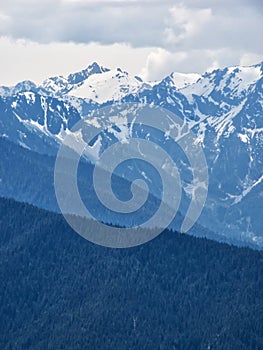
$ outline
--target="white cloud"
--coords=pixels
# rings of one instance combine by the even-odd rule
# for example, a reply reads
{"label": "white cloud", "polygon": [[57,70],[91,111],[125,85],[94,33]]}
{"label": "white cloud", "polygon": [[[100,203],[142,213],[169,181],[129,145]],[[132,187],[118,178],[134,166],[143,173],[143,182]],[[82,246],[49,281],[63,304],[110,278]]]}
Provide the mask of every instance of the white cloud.
{"label": "white cloud", "polygon": [[262,60],[262,56],[251,53],[247,53],[237,50],[229,50],[229,48],[215,49],[203,49],[199,50],[195,49],[186,51],[171,52],[162,48],[155,48],[149,53],[144,67],[141,72],[141,75],[147,80],[159,80],[173,72],[194,73],[202,73],[227,66],[240,65],[250,65],[258,63]]}
{"label": "white cloud", "polygon": [[86,44],[66,43],[59,43],[41,44],[24,40],[12,40],[4,36],[0,40],[0,85],[12,85],[22,80],[32,80],[36,82],[40,82],[48,77],[55,75],[65,75],[85,68],[94,61],[104,66],[111,68],[120,67],[135,75],[139,73],[146,60],[147,56],[154,48],[132,48],[130,45],[124,44],[100,45],[95,43]]}
{"label": "white cloud", "polygon": [[256,64],[261,61],[262,61],[262,56],[257,54],[251,53],[245,53],[241,56],[240,63],[242,65],[247,66]]}
{"label": "white cloud", "polygon": [[204,27],[205,24],[212,21],[212,12],[211,8],[197,9],[192,8],[188,8],[182,5],[174,6],[169,10],[171,17],[167,22],[169,26],[164,30],[164,42],[169,45],[170,44],[174,45],[181,41],[186,40],[191,37],[197,37]]}
{"label": "white cloud", "polygon": [[260,35],[263,31],[262,0],[223,0],[217,1],[203,0],[43,0],[38,2],[34,0],[10,0],[1,2],[0,23],[0,56],[1,60],[0,75],[2,82],[12,82],[27,78],[39,80],[54,74],[64,74],[83,68],[95,60],[104,65],[113,67],[120,66],[134,74],[140,72],[150,80],[158,79],[172,71],[193,72],[202,72],[209,68],[222,67],[227,65],[248,64],[263,60],[263,50]]}
{"label": "white cloud", "polygon": [[174,71],[177,65],[184,60],[187,59],[188,54],[185,52],[172,53],[162,48],[157,48],[150,53],[147,58],[145,67],[142,70],[141,74],[145,80],[161,80],[164,76],[169,75],[173,71]]}

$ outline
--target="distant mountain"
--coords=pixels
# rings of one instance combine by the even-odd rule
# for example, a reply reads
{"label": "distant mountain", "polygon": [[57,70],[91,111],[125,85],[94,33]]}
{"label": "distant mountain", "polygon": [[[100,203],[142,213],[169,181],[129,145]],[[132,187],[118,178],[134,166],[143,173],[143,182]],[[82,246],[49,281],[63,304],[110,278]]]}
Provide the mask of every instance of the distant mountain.
{"label": "distant mountain", "polygon": [[38,90],[56,97],[61,97],[69,92],[73,89],[77,89],[93,76],[102,74],[111,71],[107,68],[101,67],[95,62],[89,66],[85,69],[79,72],[68,75],[66,78],[62,76],[53,77],[46,79],[43,83],[38,86]]}
{"label": "distant mountain", "polygon": [[[52,77],[37,85],[28,81],[19,83],[14,87],[0,87],[0,136],[29,150],[44,154],[55,155],[62,140],[76,122],[85,116],[93,127],[105,124],[105,120],[95,116],[97,109],[115,103],[133,102],[161,106],[173,112],[190,125],[205,153],[209,170],[209,190],[207,202],[199,222],[204,227],[221,235],[225,239],[229,238],[263,248],[263,222],[261,216],[263,206],[263,63],[248,67],[231,67],[212,71],[202,75],[173,73],[158,82],[153,83],[145,82],[119,69],[110,70],[93,63],[88,68],[65,77]],[[103,152],[109,144],[130,134],[128,129],[127,133],[116,131],[110,137],[97,144],[93,159]],[[191,188],[191,181],[185,180],[183,184],[184,191],[183,196],[184,202],[183,206],[187,207]],[[170,146],[157,134],[152,133],[151,137],[158,143],[171,151]],[[181,175],[188,171],[184,164],[180,166]],[[142,174],[146,173],[140,167],[133,167]],[[156,176],[152,173],[148,172],[147,177]],[[152,184],[157,182],[153,177]],[[157,189],[153,187],[153,195]]]}
{"label": "distant mountain", "polygon": [[[42,154],[37,153],[15,144],[5,139],[0,138],[0,147],[1,151],[0,164],[0,197],[11,198],[21,202],[25,202],[56,212],[60,212],[56,199],[54,187],[54,172],[55,156]],[[113,223],[117,225],[133,226],[134,222],[143,222],[149,217],[151,217],[153,211],[159,204],[159,200],[152,195],[149,196],[146,206],[136,214],[123,216],[106,209],[105,209],[96,196],[93,184],[93,176],[94,164],[82,160],[79,165],[78,178],[79,191],[83,200],[93,215],[100,220],[109,224]],[[131,184],[124,178],[114,175],[112,180],[120,193],[126,193]],[[66,196],[69,188],[65,188],[65,194]]]}

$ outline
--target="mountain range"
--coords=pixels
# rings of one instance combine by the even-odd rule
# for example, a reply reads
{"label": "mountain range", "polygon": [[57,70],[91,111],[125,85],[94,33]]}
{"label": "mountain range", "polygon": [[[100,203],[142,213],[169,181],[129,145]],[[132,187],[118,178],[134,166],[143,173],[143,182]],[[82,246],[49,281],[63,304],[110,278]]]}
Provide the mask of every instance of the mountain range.
{"label": "mountain range", "polygon": [[[263,221],[261,217],[263,206],[263,63],[247,67],[230,67],[215,70],[202,74],[184,74],[174,72],[159,82],[147,82],[120,69],[109,69],[94,63],[83,70],[65,77],[61,76],[48,78],[42,83],[38,85],[30,81],[23,81],[12,87],[0,86],[0,132],[2,153],[0,161],[0,195],[31,203],[50,210],[58,211],[54,193],[52,176],[55,156],[62,141],[76,123],[85,117],[93,127],[104,125],[105,121],[96,115],[99,108],[121,103],[136,103],[160,106],[172,112],[189,125],[205,154],[209,172],[209,188],[206,204],[197,224],[190,233],[204,235],[232,243],[250,245],[263,249]],[[89,169],[92,169],[92,163],[106,148],[109,143],[126,137],[122,130],[116,130],[109,140],[103,140],[94,147],[91,156]],[[135,171],[146,180],[151,177],[152,195],[157,197],[156,174],[149,169],[144,170],[133,165],[133,174],[120,173],[128,182],[132,180]],[[191,179],[182,179],[183,191],[181,210],[182,215],[193,194]],[[172,147],[157,134],[152,134],[151,138],[168,150]],[[182,163],[179,169],[183,175],[187,167]],[[178,224],[175,218],[171,228],[178,229]],[[27,159],[29,166],[21,163],[18,159]],[[100,219],[103,220],[103,213],[98,210]],[[32,173],[38,176],[41,180],[33,177]]]}

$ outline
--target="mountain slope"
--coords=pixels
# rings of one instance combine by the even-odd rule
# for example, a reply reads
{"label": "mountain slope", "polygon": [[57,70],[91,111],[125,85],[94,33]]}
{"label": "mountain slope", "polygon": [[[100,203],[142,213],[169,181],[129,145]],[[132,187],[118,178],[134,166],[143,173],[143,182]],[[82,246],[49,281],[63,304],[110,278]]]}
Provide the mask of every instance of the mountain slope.
{"label": "mountain slope", "polygon": [[[0,346],[2,350],[13,349],[27,350],[62,349],[66,350],[99,349],[133,350],[138,349],[175,349],[260,350],[263,342],[263,318],[262,252],[228,246],[204,239],[199,239],[166,231],[163,235],[143,246],[126,250],[114,250],[96,246],[86,241],[71,231],[61,216],[10,200],[0,199],[0,250],[0,276],[2,283],[0,295]],[[90,221],[90,230],[94,226]]]}
{"label": "mountain slope", "polygon": [[68,103],[55,98],[41,95],[36,92],[28,91],[26,92],[20,92],[14,95],[5,97],[0,97],[0,124],[1,136],[24,147],[40,153],[55,154],[64,132],[72,127],[81,118],[75,107]]}
{"label": "mountain slope", "polygon": [[[56,212],[60,212],[57,202],[54,185],[54,176],[55,156],[50,156],[31,151],[15,144],[5,139],[0,138],[0,148],[1,152],[0,163],[0,197],[12,198],[18,201],[30,203],[42,208]],[[82,199],[92,215],[100,221],[110,223],[132,227],[136,223],[144,222],[147,218],[151,216],[155,209],[159,204],[159,200],[151,194],[148,199],[147,205],[143,206],[137,213],[125,216],[119,214],[107,209],[101,204],[96,195],[93,184],[93,178],[94,164],[82,159],[79,164],[77,178],[80,193]],[[129,189],[132,183],[123,178],[113,174],[112,179],[113,186],[120,195],[120,198],[129,196]],[[65,196],[67,196],[69,189],[64,187]],[[200,229],[200,235],[203,230]]]}

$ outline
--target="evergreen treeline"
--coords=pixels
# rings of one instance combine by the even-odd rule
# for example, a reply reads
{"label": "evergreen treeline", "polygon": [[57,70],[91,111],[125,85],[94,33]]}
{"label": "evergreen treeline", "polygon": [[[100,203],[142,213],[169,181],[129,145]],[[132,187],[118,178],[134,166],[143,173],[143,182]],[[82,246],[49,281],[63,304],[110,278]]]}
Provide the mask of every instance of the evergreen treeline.
{"label": "evergreen treeline", "polygon": [[80,237],[68,227],[62,216],[10,200],[0,199],[0,350],[132,350],[151,349],[155,350],[194,349],[235,349],[240,350],[263,349],[263,253],[246,248],[239,248],[201,238],[196,238],[167,231],[154,240],[142,246],[125,250],[114,250],[93,245]]}

